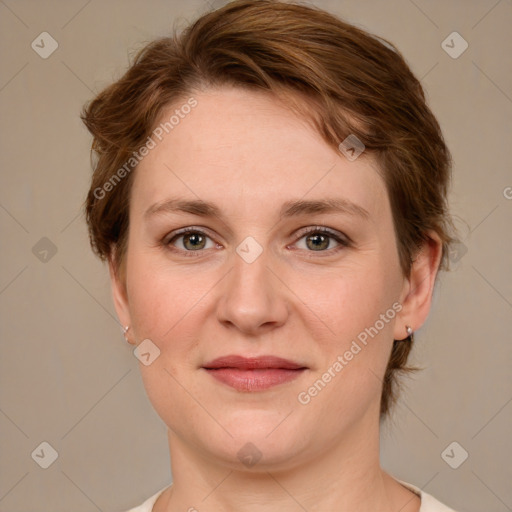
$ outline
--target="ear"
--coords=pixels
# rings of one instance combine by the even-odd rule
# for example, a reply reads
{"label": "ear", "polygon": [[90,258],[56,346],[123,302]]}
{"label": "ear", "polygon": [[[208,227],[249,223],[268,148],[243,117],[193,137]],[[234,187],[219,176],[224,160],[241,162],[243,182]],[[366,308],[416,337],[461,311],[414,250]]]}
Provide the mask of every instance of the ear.
{"label": "ear", "polygon": [[442,243],[437,233],[432,231],[428,233],[429,239],[422,244],[415,257],[412,264],[410,274],[404,281],[400,302],[403,305],[395,325],[394,339],[398,340],[407,338],[406,326],[410,326],[414,332],[422,326],[426,319],[430,310],[435,281],[442,255]]}
{"label": "ear", "polygon": [[[123,327],[131,325],[131,321],[127,296],[125,274],[120,267],[120,266],[115,263],[114,257],[110,257],[108,261],[112,295],[115,309],[120,322]],[[135,344],[135,342],[131,340],[129,334],[127,334],[127,341],[131,344]]]}

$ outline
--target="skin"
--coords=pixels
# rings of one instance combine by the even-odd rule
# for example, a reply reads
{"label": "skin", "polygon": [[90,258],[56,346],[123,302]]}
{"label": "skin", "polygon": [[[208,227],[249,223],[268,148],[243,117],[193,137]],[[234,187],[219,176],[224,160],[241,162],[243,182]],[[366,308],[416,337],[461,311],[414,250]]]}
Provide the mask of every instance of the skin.
{"label": "skin", "polygon": [[[135,345],[148,338],[160,349],[160,355],[149,366],[139,365],[148,397],[167,427],[174,483],[156,502],[154,511],[256,511],[339,510],[343,511],[418,512],[421,500],[381,469],[379,459],[379,404],[383,377],[394,339],[406,338],[406,324],[417,330],[427,318],[442,247],[435,233],[415,257],[411,275],[405,278],[400,269],[392,216],[386,189],[372,156],[364,154],[351,163],[342,153],[330,147],[310,125],[266,93],[224,87],[195,93],[198,104],[142,161],[135,172],[131,201],[128,245],[122,273],[110,264],[114,301],[121,323],[130,326],[127,339]],[[240,392],[212,378],[201,366],[212,359],[231,354],[280,356],[309,368],[296,379],[261,392]],[[306,391],[345,352],[360,332],[374,324],[397,301],[403,308],[306,406],[298,402],[299,392]],[[367,210],[368,218],[344,212],[306,214],[280,219],[279,211],[285,201],[343,198]],[[167,211],[145,217],[146,210],[172,197],[214,202],[224,217]],[[353,240],[347,247],[328,237],[318,248],[312,241],[317,231],[304,235],[304,230],[324,226]],[[257,260],[247,263],[235,250],[250,235],[263,249]],[[252,468],[243,465],[236,454],[248,442],[256,446],[262,457]],[[208,238],[198,241],[171,236],[177,229],[199,227]],[[175,104],[161,115],[166,120],[175,109]]]}

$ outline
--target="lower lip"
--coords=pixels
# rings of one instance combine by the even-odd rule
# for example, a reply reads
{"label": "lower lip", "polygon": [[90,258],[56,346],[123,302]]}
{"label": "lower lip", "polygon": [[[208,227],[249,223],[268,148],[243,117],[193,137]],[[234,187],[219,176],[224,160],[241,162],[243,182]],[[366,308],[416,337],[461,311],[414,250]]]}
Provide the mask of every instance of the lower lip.
{"label": "lower lip", "polygon": [[305,369],[290,370],[288,369],[258,369],[246,370],[231,368],[222,368],[218,369],[205,369],[209,374],[216,379],[232,387],[238,391],[243,391],[248,392],[265,390],[277,385],[291,381],[299,377]]}

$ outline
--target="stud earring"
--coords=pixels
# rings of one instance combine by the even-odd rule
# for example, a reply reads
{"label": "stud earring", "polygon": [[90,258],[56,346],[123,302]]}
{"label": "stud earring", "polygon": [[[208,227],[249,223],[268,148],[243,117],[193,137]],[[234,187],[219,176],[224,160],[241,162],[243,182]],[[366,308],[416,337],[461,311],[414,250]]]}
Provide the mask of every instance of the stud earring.
{"label": "stud earring", "polygon": [[408,337],[409,339],[410,337],[410,341],[413,341],[413,330],[410,326],[406,326],[406,330]]}
{"label": "stud earring", "polygon": [[123,327],[122,330],[123,335],[126,341],[129,341],[127,335],[126,335],[130,327],[128,324],[127,326]]}

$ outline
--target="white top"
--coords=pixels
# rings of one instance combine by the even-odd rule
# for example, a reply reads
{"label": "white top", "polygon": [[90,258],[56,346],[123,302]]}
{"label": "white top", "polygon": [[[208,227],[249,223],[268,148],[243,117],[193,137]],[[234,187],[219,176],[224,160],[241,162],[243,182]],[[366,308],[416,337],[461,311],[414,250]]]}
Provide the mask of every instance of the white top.
{"label": "white top", "polygon": [[[420,512],[456,512],[449,507],[448,507],[437,500],[417,487],[411,484],[398,480],[401,484],[419,496],[421,500]],[[139,506],[131,509],[126,512],[152,512],[153,507],[159,496],[169,487],[166,487],[155,494]]]}

